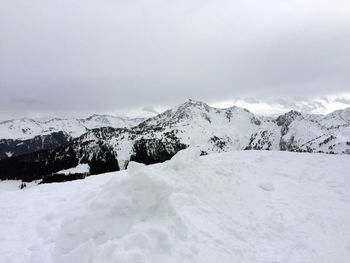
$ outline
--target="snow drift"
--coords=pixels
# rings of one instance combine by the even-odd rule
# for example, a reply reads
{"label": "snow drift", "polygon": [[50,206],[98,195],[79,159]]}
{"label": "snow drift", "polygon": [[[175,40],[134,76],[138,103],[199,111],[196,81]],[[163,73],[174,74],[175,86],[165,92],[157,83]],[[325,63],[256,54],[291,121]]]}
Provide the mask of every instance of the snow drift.
{"label": "snow drift", "polygon": [[133,162],[129,164],[128,170],[95,176],[72,182],[34,186],[26,190],[6,191],[6,187],[0,187],[0,262],[60,263],[137,262],[327,262],[347,263],[350,256],[350,155],[337,156],[318,154],[254,151],[220,153],[199,157],[200,151],[191,148],[181,151],[166,163],[147,166]]}

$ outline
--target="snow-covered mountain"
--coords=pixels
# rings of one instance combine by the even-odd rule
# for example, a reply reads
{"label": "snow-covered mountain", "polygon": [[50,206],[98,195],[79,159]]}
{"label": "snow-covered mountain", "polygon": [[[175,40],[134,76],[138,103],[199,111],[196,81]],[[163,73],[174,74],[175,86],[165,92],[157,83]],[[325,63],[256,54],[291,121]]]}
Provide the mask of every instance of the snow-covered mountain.
{"label": "snow-covered mountain", "polygon": [[54,132],[63,132],[73,138],[78,137],[89,130],[102,127],[109,127],[120,128],[127,127],[129,128],[135,126],[145,119],[139,118],[129,118],[106,115],[98,115],[96,114],[84,119],[76,119],[72,118],[68,119],[55,118],[47,121],[42,121],[26,118],[11,120],[0,122],[0,139],[25,140],[32,139],[36,136],[50,134]]}
{"label": "snow-covered mountain", "polygon": [[27,118],[0,122],[0,159],[33,152],[40,150],[52,149],[66,144],[73,139],[78,137],[92,129],[103,127],[107,127],[122,128],[127,127],[129,128],[135,126],[145,119],[139,118],[135,118],[135,119],[105,115],[96,115],[96,114],[84,119],[62,119],[56,118],[46,121],[40,121]]}
{"label": "snow-covered mountain", "polygon": [[0,181],[0,242],[1,246],[0,263],[105,263],[128,262],[177,263],[181,262],[194,263],[232,262],[239,263],[277,262],[290,263],[348,263],[350,256],[349,246],[350,242],[350,156],[266,151],[238,151],[200,156],[198,151],[187,149],[180,152],[169,161],[161,164],[145,166],[134,162],[130,163],[128,170],[89,177],[83,180],[58,184],[35,185],[29,182],[23,190],[19,189],[20,181]]}
{"label": "snow-covered mountain", "polygon": [[282,127],[280,145],[281,150],[317,152],[332,153],[343,153],[350,154],[350,108],[337,111],[321,117],[319,116],[306,116],[294,111],[288,113],[277,118],[277,124]]}
{"label": "snow-covered mountain", "polygon": [[350,154],[350,108],[323,116],[317,115],[304,115],[294,110],[276,118],[259,117],[245,109],[234,107],[224,109],[214,108],[202,102],[190,100],[178,106],[154,117],[145,120],[133,127],[118,128],[106,127],[89,130],[66,145],[53,149],[7,159],[0,161],[0,178],[18,178],[28,180],[38,179],[57,174],[58,171],[74,167],[81,163],[88,163],[92,174],[125,169],[130,161],[135,161],[147,164],[162,162],[169,159],[180,150],[192,146],[198,148],[204,154],[237,150],[279,150],[305,152],[317,152],[343,154]]}

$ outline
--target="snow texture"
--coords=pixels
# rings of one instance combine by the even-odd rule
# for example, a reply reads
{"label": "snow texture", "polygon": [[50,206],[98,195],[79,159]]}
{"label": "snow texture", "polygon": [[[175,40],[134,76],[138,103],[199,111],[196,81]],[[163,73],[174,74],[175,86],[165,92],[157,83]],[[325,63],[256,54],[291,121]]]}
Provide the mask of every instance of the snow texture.
{"label": "snow texture", "polygon": [[83,180],[64,183],[34,186],[29,189],[0,192],[0,262],[13,263],[88,263],[199,262],[203,263],[222,262],[275,262],[294,263],[327,262],[348,263],[350,256],[350,156],[266,151],[241,151],[199,156],[200,151],[193,147],[179,152],[168,162],[147,166],[133,162],[129,164],[128,170],[89,177]]}

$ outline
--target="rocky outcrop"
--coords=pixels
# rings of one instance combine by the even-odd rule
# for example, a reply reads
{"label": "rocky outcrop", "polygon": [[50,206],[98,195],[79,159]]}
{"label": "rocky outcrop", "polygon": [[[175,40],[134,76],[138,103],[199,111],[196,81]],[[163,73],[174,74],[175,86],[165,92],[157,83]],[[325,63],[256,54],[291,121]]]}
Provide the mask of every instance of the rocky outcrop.
{"label": "rocky outcrop", "polygon": [[302,117],[301,113],[293,110],[283,115],[279,116],[276,120],[277,125],[280,126],[281,126],[281,132],[282,136],[286,134],[288,132],[288,128],[291,123],[298,118],[300,118]]}

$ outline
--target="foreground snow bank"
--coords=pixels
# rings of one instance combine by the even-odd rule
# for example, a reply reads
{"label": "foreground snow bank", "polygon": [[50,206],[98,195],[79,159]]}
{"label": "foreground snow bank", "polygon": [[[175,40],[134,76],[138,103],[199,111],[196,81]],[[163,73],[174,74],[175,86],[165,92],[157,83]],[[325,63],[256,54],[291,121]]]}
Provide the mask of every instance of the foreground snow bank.
{"label": "foreground snow bank", "polygon": [[62,263],[133,262],[328,262],[346,263],[350,257],[350,157],[325,155],[254,151],[223,153],[200,157],[196,150],[190,149],[180,152],[171,160],[162,164],[147,166],[131,162],[128,170],[96,176],[73,182],[35,186],[29,189],[0,193],[0,262]]}

